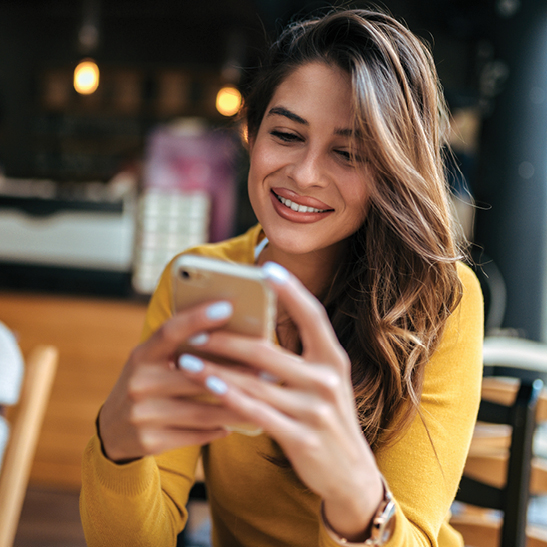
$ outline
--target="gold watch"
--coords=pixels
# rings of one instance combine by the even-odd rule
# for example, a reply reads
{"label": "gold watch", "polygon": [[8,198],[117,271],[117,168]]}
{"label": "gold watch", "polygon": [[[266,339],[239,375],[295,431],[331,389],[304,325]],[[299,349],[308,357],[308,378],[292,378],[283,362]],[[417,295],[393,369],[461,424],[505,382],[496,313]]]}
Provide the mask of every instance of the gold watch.
{"label": "gold watch", "polygon": [[394,530],[396,509],[392,494],[388,487],[386,482],[383,476],[381,476],[384,488],[384,498],[380,504],[372,520],[371,529],[371,537],[363,543],[367,546],[383,546],[391,537]]}

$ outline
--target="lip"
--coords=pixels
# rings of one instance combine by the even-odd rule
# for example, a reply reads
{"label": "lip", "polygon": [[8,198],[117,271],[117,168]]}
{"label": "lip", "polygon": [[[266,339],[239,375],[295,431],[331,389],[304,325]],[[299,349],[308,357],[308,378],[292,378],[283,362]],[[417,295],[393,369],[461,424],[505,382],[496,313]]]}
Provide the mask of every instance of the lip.
{"label": "lip", "polygon": [[333,209],[331,206],[315,198],[308,196],[302,196],[293,191],[286,188],[280,187],[274,187],[270,189],[273,193],[283,198],[288,199],[298,204],[323,210],[329,210]]}
{"label": "lip", "polygon": [[[317,222],[324,219],[334,211],[330,209],[324,212],[308,212],[304,213],[295,211],[281,203],[276,196],[276,192],[272,189],[270,196],[273,207],[277,214],[284,219],[296,223],[307,224]],[[313,200],[314,204],[308,205],[309,202],[303,203],[300,201],[293,200],[297,203],[315,208],[329,208],[326,206],[317,200]],[[315,203],[321,204],[319,207]],[[288,196],[286,199],[290,199]]]}

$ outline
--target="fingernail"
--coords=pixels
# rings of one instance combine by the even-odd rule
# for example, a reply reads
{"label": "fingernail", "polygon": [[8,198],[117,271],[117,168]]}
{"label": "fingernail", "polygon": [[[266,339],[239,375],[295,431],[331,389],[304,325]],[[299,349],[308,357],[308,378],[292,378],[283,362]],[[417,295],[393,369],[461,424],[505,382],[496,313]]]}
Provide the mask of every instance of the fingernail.
{"label": "fingernail", "polygon": [[199,372],[203,370],[204,366],[203,362],[198,358],[192,355],[187,354],[183,354],[179,359],[179,364],[181,368],[189,372],[195,373]]}
{"label": "fingernail", "polygon": [[261,267],[266,277],[271,280],[275,283],[281,285],[287,282],[289,278],[289,272],[285,268],[278,264],[273,262],[267,262]]}
{"label": "fingernail", "polygon": [[271,383],[277,383],[279,380],[279,378],[267,372],[263,371],[259,372],[259,377],[264,380]]}
{"label": "fingernail", "polygon": [[226,383],[218,377],[213,376],[209,376],[206,380],[206,385],[209,390],[216,394],[221,395],[227,392],[228,388]]}
{"label": "fingernail", "polygon": [[209,340],[209,336],[208,334],[203,332],[204,333],[199,333],[189,338],[187,341],[188,344],[197,346],[205,344]]}
{"label": "fingernail", "polygon": [[231,303],[226,301],[221,301],[213,304],[207,308],[206,313],[207,317],[212,320],[218,320],[225,319],[231,316],[233,312],[233,307]]}

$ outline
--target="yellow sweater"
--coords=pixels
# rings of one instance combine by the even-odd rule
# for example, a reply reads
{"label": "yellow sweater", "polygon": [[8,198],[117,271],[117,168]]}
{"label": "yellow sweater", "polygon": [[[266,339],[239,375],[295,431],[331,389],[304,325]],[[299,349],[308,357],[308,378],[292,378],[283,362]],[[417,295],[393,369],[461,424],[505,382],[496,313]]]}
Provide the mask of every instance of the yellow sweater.
{"label": "yellow sweater", "polygon": [[[378,464],[393,492],[397,508],[395,533],[387,545],[391,547],[435,546],[454,547],[463,545],[461,538],[447,523],[449,512],[464,466],[479,403],[482,372],[483,304],[478,282],[470,269],[459,263],[458,272],[464,287],[463,299],[449,320],[441,345],[427,366],[421,405],[421,412],[435,446],[434,451],[421,419],[417,418],[403,437],[395,445],[375,453]],[[250,437],[235,433],[202,449],[204,467],[213,520],[213,542],[215,546],[282,547],[333,547],[337,544],[329,538],[320,518],[320,499],[303,485],[295,474],[269,463],[263,455],[274,454],[272,442],[266,434]],[[185,508],[201,447],[187,447],[122,465],[113,463],[102,455],[99,439],[94,435],[84,453],[80,507],[88,547],[114,547],[175,546],[177,533],[184,527],[187,516]],[[243,235],[223,243],[201,246],[191,252],[236,262],[253,263],[255,246],[260,235],[260,227],[256,226]],[[151,300],[143,334],[144,340],[170,316],[170,275],[167,267]]]}

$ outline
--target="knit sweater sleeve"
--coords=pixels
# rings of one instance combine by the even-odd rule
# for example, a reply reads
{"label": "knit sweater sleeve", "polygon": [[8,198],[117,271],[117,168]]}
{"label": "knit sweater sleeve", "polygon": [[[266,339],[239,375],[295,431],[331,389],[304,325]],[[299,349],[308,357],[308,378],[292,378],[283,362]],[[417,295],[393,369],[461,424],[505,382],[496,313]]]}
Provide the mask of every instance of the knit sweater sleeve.
{"label": "knit sweater sleeve", "polygon": [[[88,547],[109,547],[113,545],[137,547],[153,546],[158,547],[176,545],[176,535],[184,528],[187,518],[186,504],[189,492],[194,481],[195,470],[200,452],[200,446],[186,447],[159,455],[146,457],[130,463],[119,465],[106,458],[102,451],[99,438],[96,434],[90,441],[83,456],[82,473],[82,487],[80,497],[80,514]],[[171,314],[170,296],[171,292],[169,266],[163,274],[149,304],[141,340],[146,340]]]}
{"label": "knit sweater sleeve", "polygon": [[[461,537],[448,523],[450,509],[461,478],[473,431],[479,405],[482,373],[483,303],[479,284],[473,272],[462,264],[458,264],[458,272],[464,288],[463,298],[448,322],[440,345],[427,366],[419,414],[409,429],[399,441],[376,454],[377,462],[393,493],[396,504],[396,522],[394,534],[385,547],[449,547],[464,546]],[[324,526],[320,526],[319,546],[332,547],[340,545],[329,536]]]}
{"label": "knit sweater sleeve", "polygon": [[183,528],[187,519],[186,504],[189,492],[194,480],[194,473],[200,447],[191,447],[169,452],[157,457],[149,456],[124,465],[117,465],[102,455],[99,438],[95,435],[89,443],[84,454],[82,470],[82,489],[80,499],[80,509],[82,522],[88,547],[130,546],[135,547],[171,547],[176,544],[176,536]]}

